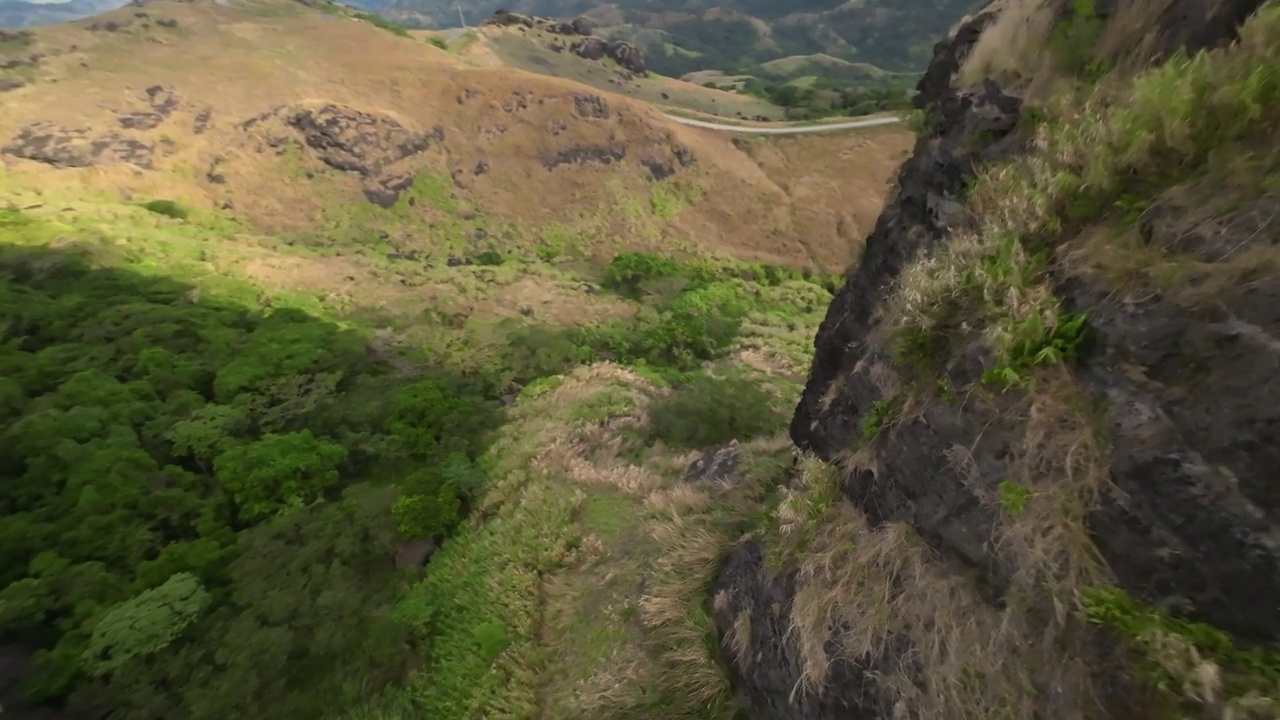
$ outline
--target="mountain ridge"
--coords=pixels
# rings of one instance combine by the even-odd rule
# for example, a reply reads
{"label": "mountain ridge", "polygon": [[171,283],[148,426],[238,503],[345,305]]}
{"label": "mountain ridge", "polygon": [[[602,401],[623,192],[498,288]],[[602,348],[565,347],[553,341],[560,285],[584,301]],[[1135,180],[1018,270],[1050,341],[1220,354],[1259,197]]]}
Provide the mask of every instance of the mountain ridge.
{"label": "mountain ridge", "polygon": [[[921,72],[934,39],[979,4],[968,0],[922,0],[909,4],[882,2],[853,3],[822,0],[782,9],[766,3],[735,2],[694,5],[682,2],[636,2],[632,3],[548,2],[537,0],[503,4],[495,1],[468,6],[467,24],[475,24],[499,9],[545,17],[568,18],[582,14],[598,23],[609,37],[633,41],[656,32],[660,36],[641,43],[655,63],[654,67],[665,74],[680,75],[690,71],[712,69],[728,71],[790,56],[825,53],[853,62],[864,62],[890,71]],[[393,0],[367,6],[403,24],[432,28],[451,27],[458,21],[457,8],[443,1]]]}

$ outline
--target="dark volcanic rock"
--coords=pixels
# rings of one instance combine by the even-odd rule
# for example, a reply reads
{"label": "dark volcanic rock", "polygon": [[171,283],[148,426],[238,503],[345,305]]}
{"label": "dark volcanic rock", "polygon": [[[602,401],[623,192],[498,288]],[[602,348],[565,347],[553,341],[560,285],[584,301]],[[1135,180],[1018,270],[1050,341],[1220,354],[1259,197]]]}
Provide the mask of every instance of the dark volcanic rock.
{"label": "dark volcanic rock", "polygon": [[603,39],[595,37],[587,37],[572,43],[569,48],[571,52],[585,59],[592,60],[600,60],[606,56],[608,45]]}
{"label": "dark volcanic rock", "polygon": [[654,180],[661,180],[671,176],[675,173],[675,169],[672,164],[660,158],[652,157],[647,157],[641,160],[641,164],[650,171],[651,175]]}
{"label": "dark volcanic rock", "polygon": [[590,21],[585,18],[580,17],[571,21],[555,22],[549,22],[547,30],[553,33],[569,36],[577,35],[582,36],[590,36],[594,30],[594,27]]}
{"label": "dark volcanic rock", "polygon": [[569,164],[579,165],[590,164],[599,164],[608,165],[626,158],[626,146],[619,144],[604,146],[579,146],[567,149],[544,157],[542,163],[549,171],[559,166]]}
{"label": "dark volcanic rock", "polygon": [[597,95],[586,93],[577,93],[574,95],[575,111],[579,116],[583,117],[599,119],[605,119],[609,117],[609,108],[607,102],[601,97]]}
{"label": "dark volcanic rock", "polygon": [[118,121],[122,127],[137,130],[148,130],[156,128],[166,120],[178,106],[181,101],[170,86],[155,85],[147,88],[143,93],[149,106],[150,110],[129,113],[119,116]]}
{"label": "dark volcanic rock", "polygon": [[498,26],[515,26],[534,27],[536,19],[530,16],[512,12],[505,10],[498,10],[489,18],[484,21],[481,25]]}
{"label": "dark volcanic rock", "polygon": [[410,187],[414,181],[416,175],[408,173],[400,173],[379,178],[374,183],[366,183],[363,189],[363,193],[370,202],[384,208],[391,208],[398,200],[401,192]]}
{"label": "dark volcanic rock", "polygon": [[687,469],[682,479],[686,482],[697,483],[701,482],[734,481],[738,478],[738,472],[741,458],[737,445],[731,444],[721,447],[712,449],[705,452]]}
{"label": "dark volcanic rock", "polygon": [[122,163],[132,164],[140,168],[149,169],[153,167],[154,153],[153,146],[135,139],[111,132],[100,135],[91,135],[89,130],[81,128],[69,128],[49,122],[36,122],[23,127],[11,141],[0,149],[0,153],[65,168]]}
{"label": "dark volcanic rock", "polygon": [[[1274,479],[1280,464],[1280,287],[1280,280],[1264,275],[1214,293],[1212,302],[1181,302],[1171,290],[1127,300],[1081,279],[1058,279],[1055,290],[1068,310],[1086,312],[1093,335],[1072,373],[1109,412],[1110,480],[1120,492],[1106,496],[1086,520],[1094,542],[1123,589],[1150,603],[1207,621],[1249,640],[1280,641],[1280,486]],[[938,44],[913,102],[926,112],[926,125],[856,265],[837,294],[816,336],[811,373],[789,431],[796,446],[832,463],[862,444],[861,418],[886,396],[881,376],[893,363],[878,338],[882,319],[876,314],[894,280],[921,254],[935,251],[968,222],[963,195],[978,166],[1026,152],[1026,138],[1016,130],[1022,102],[989,81],[967,90],[953,87],[953,76],[994,14],[983,12],[965,22],[950,40]],[[1010,447],[1027,433],[996,398],[988,402],[933,403],[876,440],[874,469],[849,469],[841,491],[871,524],[906,523],[948,564],[979,577],[992,602],[1010,581],[992,543],[999,518],[984,497],[1008,476]],[[733,662],[736,685],[749,700],[752,720],[887,720],[898,716],[876,679],[893,673],[915,650],[894,640],[885,656],[833,661],[824,692],[792,695],[803,666],[787,625],[796,589],[795,572],[766,570],[762,542],[750,539],[734,548],[715,581],[715,623],[724,639],[740,612],[750,616],[749,662]],[[1274,243],[1280,228],[1280,192],[1256,200],[1205,212],[1206,198],[1162,196],[1143,215],[1138,226],[1145,241],[1212,264],[1257,243]],[[1203,49],[1231,42],[1238,23],[1261,4],[1260,0],[1172,0],[1151,35],[1157,57],[1168,57],[1178,48]],[[960,387],[982,375],[982,345],[957,352],[945,370],[952,385]],[[966,451],[969,465],[960,468],[951,453],[956,446]],[[1100,17],[1115,3],[1098,2]]]}
{"label": "dark volcanic rock", "polygon": [[378,175],[384,166],[426,150],[431,145],[431,136],[425,133],[411,132],[394,119],[376,116],[343,106],[329,104],[317,109],[299,110],[287,118],[286,122],[301,133],[307,146],[315,150],[322,161],[335,169],[357,173],[366,178]]}
{"label": "dark volcanic rock", "polygon": [[42,54],[33,54],[28,56],[13,57],[0,61],[0,69],[4,69],[9,70],[37,66],[44,57]]}
{"label": "dark volcanic rock", "polygon": [[[429,133],[411,131],[393,118],[366,113],[346,106],[328,104],[318,108],[292,111],[285,119],[286,124],[301,133],[304,142],[327,165],[338,170],[358,174],[364,181],[364,194],[369,201],[387,208],[395,203],[401,192],[412,184],[415,174],[391,171],[391,166],[426,151],[433,143],[438,144],[444,141],[444,129],[438,126]],[[261,115],[243,124],[249,127],[261,120]]]}
{"label": "dark volcanic rock", "polygon": [[198,135],[204,133],[208,128],[212,122],[213,108],[204,108],[195,116],[193,124],[193,133]]}
{"label": "dark volcanic rock", "polygon": [[644,53],[641,49],[627,42],[614,42],[608,44],[605,53],[626,70],[640,76],[645,75],[647,70]]}

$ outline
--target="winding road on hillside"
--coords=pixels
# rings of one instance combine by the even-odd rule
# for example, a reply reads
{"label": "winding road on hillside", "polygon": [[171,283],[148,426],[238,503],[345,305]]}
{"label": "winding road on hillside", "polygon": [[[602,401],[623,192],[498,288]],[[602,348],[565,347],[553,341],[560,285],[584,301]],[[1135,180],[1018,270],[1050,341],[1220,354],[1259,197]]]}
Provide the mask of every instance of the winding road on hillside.
{"label": "winding road on hillside", "polygon": [[817,125],[793,126],[756,126],[730,125],[700,120],[664,113],[666,117],[678,123],[713,130],[754,134],[779,135],[790,135],[845,130],[881,126],[901,122],[901,117],[879,117]]}

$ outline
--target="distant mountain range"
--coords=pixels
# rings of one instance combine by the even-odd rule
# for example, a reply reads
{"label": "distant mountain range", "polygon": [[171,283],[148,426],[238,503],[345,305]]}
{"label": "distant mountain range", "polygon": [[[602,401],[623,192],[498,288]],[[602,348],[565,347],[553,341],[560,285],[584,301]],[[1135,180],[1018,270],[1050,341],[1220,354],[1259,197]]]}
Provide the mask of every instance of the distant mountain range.
{"label": "distant mountain range", "polygon": [[[416,28],[445,28],[480,24],[497,9],[555,18],[583,15],[594,21],[601,36],[632,42],[645,50],[650,68],[664,75],[679,76],[698,71],[757,72],[760,65],[781,59],[818,56],[828,70],[839,68],[831,59],[857,64],[859,74],[868,69],[912,73],[921,71],[930,56],[932,44],[963,16],[986,4],[987,0],[655,0],[622,0],[606,3],[595,0],[353,0],[349,3],[383,15],[389,19]],[[64,2],[28,2],[24,0],[0,0],[0,27],[15,28],[68,21],[125,5],[125,0],[68,0]]]}
{"label": "distant mountain range", "polygon": [[128,0],[68,0],[64,2],[28,2],[24,0],[0,0],[0,28],[19,28],[70,21],[120,7],[126,4]]}
{"label": "distant mountain range", "polygon": [[357,0],[360,4],[406,25],[431,28],[456,27],[459,23],[459,6],[467,23],[476,25],[498,8],[553,18],[583,15],[596,21],[601,35],[635,42],[646,50],[651,68],[668,76],[709,69],[731,72],[781,58],[819,54],[897,72],[920,72],[930,56],[932,45],[965,15],[986,4],[987,0],[702,0],[618,0],[609,4],[593,0],[471,0],[461,4],[456,0]]}

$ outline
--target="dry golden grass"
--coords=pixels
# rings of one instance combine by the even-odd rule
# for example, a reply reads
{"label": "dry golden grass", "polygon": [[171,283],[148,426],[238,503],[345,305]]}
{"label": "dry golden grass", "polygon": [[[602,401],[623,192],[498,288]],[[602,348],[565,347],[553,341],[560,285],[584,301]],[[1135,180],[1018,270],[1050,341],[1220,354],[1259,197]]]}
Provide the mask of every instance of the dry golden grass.
{"label": "dry golden grass", "polygon": [[[810,256],[828,272],[840,272],[855,263],[861,254],[863,243],[884,205],[885,195],[880,189],[909,153],[914,143],[914,137],[897,129],[876,128],[854,134],[820,134],[799,138],[782,137],[765,141],[739,141],[744,150],[789,198],[789,225],[794,228]],[[862,172],[837,175],[822,173],[805,174],[802,169],[834,164],[860,168]],[[828,248],[844,248],[843,256],[830,252]]]}
{"label": "dry golden grass", "polygon": [[[1051,37],[1055,20],[1070,4],[1069,0],[998,0],[986,9],[999,13],[998,18],[985,30],[956,75],[961,84],[972,84],[989,75],[1009,88],[1022,88],[1028,97],[1035,99],[1048,98],[1070,86],[1054,54]],[[1118,0],[1113,12],[1101,26],[1088,51],[1088,58],[1102,63],[1109,70],[1121,76],[1128,76],[1148,66],[1156,55],[1158,21],[1173,0]]]}
{"label": "dry golden grass", "polygon": [[[225,6],[203,1],[188,3],[154,2],[145,7],[149,20],[133,16],[138,8],[124,8],[89,20],[39,29],[33,50],[47,54],[32,85],[7,93],[0,114],[0,138],[7,139],[29,121],[48,121],[97,134],[110,130],[157,146],[162,137],[170,150],[156,156],[157,170],[143,172],[124,164],[76,170],[54,169],[34,162],[4,158],[12,182],[23,186],[125,197],[171,198],[209,209],[229,202],[261,232],[326,233],[330,223],[347,221],[362,201],[357,179],[324,170],[310,150],[280,157],[264,145],[272,136],[287,134],[277,121],[246,133],[237,124],[275,107],[332,102],[395,118],[412,130],[445,129],[445,144],[408,161],[407,169],[445,177],[462,170],[461,187],[451,188],[462,211],[477,210],[531,231],[558,222],[605,248],[681,247],[791,265],[843,265],[848,239],[870,228],[898,158],[885,148],[903,147],[909,133],[880,130],[863,136],[871,141],[855,164],[818,152],[803,165],[771,166],[767,173],[737,150],[728,136],[671,123],[649,105],[565,80],[507,69],[470,67],[425,41],[400,36],[340,15],[324,15],[283,0]],[[703,189],[701,200],[669,221],[648,212],[649,179],[639,160],[679,144],[692,149],[698,163],[684,172]],[[121,129],[116,113],[144,109],[142,90],[155,84],[172,85],[182,102],[172,117],[153,130]],[[627,143],[627,160],[607,166],[542,167],[542,156],[565,148]],[[575,114],[574,95],[587,91],[607,97],[612,116],[604,122]],[[789,208],[798,202],[818,203],[823,215],[844,215],[846,232],[837,234],[831,221],[792,220]],[[799,199],[788,197],[780,185],[824,177],[831,190]],[[193,116],[210,107],[214,116],[208,132],[193,133]],[[226,184],[209,183],[204,174],[218,156]],[[125,25],[119,32],[89,31],[88,24],[109,21]],[[368,207],[357,218],[375,230],[381,221]],[[440,208],[416,207],[423,220],[440,220]],[[470,172],[482,159],[492,166],[487,174],[475,176]],[[526,108],[505,112],[517,96],[526,98]],[[159,19],[178,21],[176,30],[156,27]]]}
{"label": "dry golden grass", "polygon": [[[705,718],[728,717],[732,710],[725,705],[730,693],[729,681],[707,649],[712,632],[711,621],[703,607],[712,582],[725,554],[741,536],[743,520],[759,512],[761,487],[753,484],[757,479],[750,478],[735,486],[719,483],[709,489],[681,483],[651,495],[646,502],[651,515],[650,534],[662,550],[654,563],[639,609],[662,667],[660,686],[680,702],[671,708],[674,717]],[[735,624],[735,647],[742,658],[749,638],[749,629],[740,615]]]}
{"label": "dry golden grass", "polygon": [[[1090,655],[1085,645],[1089,635],[1080,633],[1083,623],[1067,612],[1071,598],[1064,598],[1061,615],[1044,611],[1058,609],[1034,583],[1046,578],[1016,578],[1013,597],[1028,598],[997,609],[980,596],[977,576],[938,555],[907,525],[898,523],[872,528],[863,513],[837,496],[838,470],[807,456],[777,509],[775,522],[786,553],[798,566],[797,590],[790,613],[789,638],[799,653],[802,673],[792,695],[823,692],[833,662],[843,661],[869,667],[901,717],[974,719],[1047,717],[1086,718],[1094,708]],[[1053,513],[1023,515],[1017,526],[1024,529]],[[1047,493],[1033,502],[1052,505]]]}
{"label": "dry golden grass", "polygon": [[998,16],[982,34],[957,73],[957,80],[964,85],[974,84],[985,77],[992,77],[1003,83],[1014,83],[1027,80],[1036,74],[1047,59],[1045,49],[1055,16],[1061,6],[1060,0],[998,0],[985,10],[999,12]]}
{"label": "dry golden grass", "polygon": [[[539,574],[536,594],[521,605],[536,605],[540,626],[515,643],[499,663],[516,680],[486,699],[486,707],[503,708],[523,697],[537,705],[536,717],[590,720],[603,717],[728,718],[728,680],[707,647],[712,627],[704,608],[710,582],[724,553],[739,536],[741,521],[759,508],[752,485],[701,487],[679,481],[695,454],[652,451],[642,461],[625,455],[627,432],[645,428],[648,403],[667,392],[621,366],[599,364],[577,370],[562,380],[521,398],[511,409],[510,423],[495,448],[497,482],[484,498],[472,526],[477,534],[520,517],[519,535],[537,537],[536,544],[556,559]],[[550,496],[572,504],[566,518],[520,516],[531,503],[545,503]],[[745,444],[744,451],[776,452],[785,446],[782,437]],[[481,560],[503,563],[501,556]]]}

